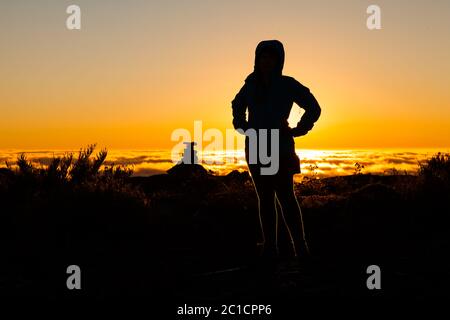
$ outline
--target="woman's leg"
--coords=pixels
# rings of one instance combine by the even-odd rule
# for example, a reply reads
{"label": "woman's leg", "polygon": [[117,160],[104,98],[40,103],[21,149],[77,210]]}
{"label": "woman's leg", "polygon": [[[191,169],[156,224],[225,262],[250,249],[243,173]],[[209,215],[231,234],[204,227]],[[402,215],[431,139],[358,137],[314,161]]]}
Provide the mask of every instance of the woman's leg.
{"label": "woman's leg", "polygon": [[276,232],[277,224],[275,202],[275,192],[273,184],[273,176],[264,176],[255,174],[257,175],[252,175],[253,181],[258,198],[258,204],[260,224],[263,232],[264,244],[264,251],[263,255],[268,256],[277,256]]}
{"label": "woman's leg", "polygon": [[305,238],[304,225],[301,210],[294,192],[293,185],[293,174],[278,174],[276,177],[275,184],[276,196],[282,208],[282,216],[286,227],[290,236],[294,249],[294,254],[297,256],[309,255],[309,249]]}

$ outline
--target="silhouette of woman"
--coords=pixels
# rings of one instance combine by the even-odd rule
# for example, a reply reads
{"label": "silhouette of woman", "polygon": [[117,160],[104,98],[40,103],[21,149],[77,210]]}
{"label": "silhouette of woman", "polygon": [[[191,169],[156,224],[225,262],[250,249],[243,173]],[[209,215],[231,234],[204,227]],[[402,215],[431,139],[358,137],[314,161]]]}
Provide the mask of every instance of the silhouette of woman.
{"label": "silhouette of woman", "polygon": [[[281,215],[291,240],[294,256],[303,256],[309,254],[309,249],[306,241],[301,210],[296,198],[293,187],[293,175],[300,172],[300,161],[295,152],[295,146],[294,137],[305,135],[314,125],[321,113],[321,108],[309,89],[293,78],[282,74],[285,55],[283,45],[279,40],[265,40],[258,44],[255,52],[254,69],[247,77],[243,86],[232,101],[233,125],[235,129],[241,129],[246,133],[245,144],[245,151],[246,159],[258,198],[259,216],[259,221],[263,234],[263,257],[274,257],[278,256],[277,235],[277,219],[276,200],[282,208]],[[255,129],[258,143],[255,143],[257,150],[261,139],[267,139],[266,143],[269,147],[265,150],[270,150],[270,134],[272,129],[279,129],[279,169],[275,175],[267,175],[261,174],[261,168],[268,165],[260,162],[254,163],[249,162],[250,147],[248,129]],[[295,128],[290,128],[287,120],[294,102],[306,111]],[[263,136],[259,133],[259,129],[266,129],[268,134]],[[248,121],[245,115],[248,109]]]}

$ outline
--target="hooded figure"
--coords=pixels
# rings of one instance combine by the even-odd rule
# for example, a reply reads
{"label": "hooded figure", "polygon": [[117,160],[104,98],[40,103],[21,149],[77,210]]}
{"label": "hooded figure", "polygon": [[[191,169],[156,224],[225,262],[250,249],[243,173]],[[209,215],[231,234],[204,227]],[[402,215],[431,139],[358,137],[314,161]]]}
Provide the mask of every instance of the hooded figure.
{"label": "hooded figure", "polygon": [[[291,241],[295,256],[307,255],[309,251],[305,237],[301,212],[293,188],[293,175],[300,172],[300,161],[295,152],[294,137],[305,135],[313,126],[321,114],[321,108],[309,89],[293,78],[282,74],[285,57],[285,53],[282,43],[277,40],[267,40],[259,43],[255,52],[254,70],[247,77],[243,86],[232,101],[233,125],[235,129],[242,129],[246,135],[245,144],[246,159],[258,197],[259,219],[260,225],[263,232],[263,240],[256,242],[264,247],[263,256],[268,257],[278,256],[277,235],[277,230],[279,215],[276,209],[275,195],[282,208],[281,213]],[[274,152],[270,146],[272,129],[277,129],[279,136],[278,144],[279,166],[274,174],[263,174],[260,167],[268,167],[272,164],[261,164],[259,155],[256,156],[257,162],[249,161],[249,153],[255,148],[249,148],[249,135],[256,133],[256,150],[260,147],[261,139],[267,139],[266,143],[267,149],[256,152],[273,159],[274,155],[269,153]],[[289,127],[288,120],[292,106],[294,102],[306,111],[294,129]],[[266,129],[266,134],[261,133],[260,129]],[[250,159],[255,160],[254,154]]]}
{"label": "hooded figure", "polygon": [[[255,51],[254,70],[247,77],[244,84],[232,102],[233,120],[234,129],[255,129],[258,133],[258,129],[279,129],[279,171],[287,173],[300,173],[300,161],[295,152],[294,137],[306,134],[314,125],[321,113],[321,108],[309,89],[293,78],[281,74],[284,65],[285,55],[283,44],[277,40],[265,40],[258,44]],[[277,61],[269,76],[269,85],[264,85],[262,73],[259,67],[260,59],[264,52],[275,53]],[[289,128],[288,119],[294,102],[303,108],[305,112],[295,128]],[[249,136],[246,136],[246,159],[249,164]],[[250,170],[254,172],[263,165],[259,163],[249,165]],[[248,121],[245,117],[248,109]],[[270,138],[267,143],[270,147]]]}

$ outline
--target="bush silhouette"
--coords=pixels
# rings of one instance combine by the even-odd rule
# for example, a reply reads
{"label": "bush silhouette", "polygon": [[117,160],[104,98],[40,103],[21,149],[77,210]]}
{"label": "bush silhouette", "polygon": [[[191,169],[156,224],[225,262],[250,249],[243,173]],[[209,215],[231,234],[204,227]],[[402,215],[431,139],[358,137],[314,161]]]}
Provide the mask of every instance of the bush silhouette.
{"label": "bush silhouette", "polygon": [[425,190],[430,193],[436,193],[439,195],[449,194],[450,186],[450,154],[446,153],[438,153],[421,163],[419,163],[419,176]]}
{"label": "bush silhouette", "polygon": [[[132,168],[112,164],[106,166],[107,150],[101,150],[95,155],[95,144],[79,150],[77,155],[70,153],[52,159],[46,168],[36,166],[23,154],[19,155],[15,165],[0,169],[0,244],[7,259],[0,269],[0,287],[10,284],[10,291],[18,295],[28,294],[52,297],[66,294],[64,269],[71,264],[79,264],[91,280],[82,293],[93,296],[147,294],[148,287],[158,294],[175,286],[177,281],[202,270],[230,267],[252,256],[254,240],[257,235],[257,200],[249,173],[233,172],[226,176],[215,176],[203,171],[200,175],[193,175],[189,167],[181,166],[183,171],[146,177],[134,177]],[[449,242],[448,227],[449,155],[440,153],[420,164],[417,175],[380,175],[362,174],[316,179],[306,179],[294,188],[304,213],[306,230],[310,235],[311,245],[319,256],[333,261],[346,271],[346,262],[365,263],[361,257],[373,258],[375,253],[381,259],[400,257],[424,262],[423,274],[431,274],[438,259],[447,255]],[[342,285],[351,285],[351,276],[342,275]]]}

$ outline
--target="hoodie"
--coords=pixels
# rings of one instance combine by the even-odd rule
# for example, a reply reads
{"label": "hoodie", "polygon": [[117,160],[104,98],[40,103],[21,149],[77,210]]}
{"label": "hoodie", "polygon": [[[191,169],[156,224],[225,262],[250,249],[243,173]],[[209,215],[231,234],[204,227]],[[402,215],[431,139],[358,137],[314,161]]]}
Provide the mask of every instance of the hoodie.
{"label": "hoodie", "polygon": [[[250,128],[257,129],[280,129],[280,158],[284,157],[292,159],[296,157],[295,152],[294,137],[302,135],[311,129],[321,114],[321,109],[317,101],[309,89],[292,77],[284,75],[282,73],[285,60],[285,53],[283,45],[279,40],[263,40],[256,46],[253,72],[246,77],[244,84],[231,102],[234,128],[239,129],[246,130]],[[278,63],[270,77],[270,84],[268,88],[262,89],[259,72],[257,66],[260,55],[265,50],[270,50],[274,52],[278,55]],[[295,128],[289,128],[288,119],[294,102],[306,111],[303,115]],[[248,112],[248,120],[245,114]]]}
{"label": "hoodie", "polygon": [[[292,77],[288,76],[282,74],[285,58],[285,53],[283,45],[279,40],[266,40],[260,42],[257,46],[255,51],[254,70],[247,77],[244,84],[232,101],[233,125],[235,129],[243,129],[244,131],[249,128],[260,129],[277,128],[285,131],[289,129],[287,120],[294,102],[299,106],[306,111],[297,125],[297,129],[293,131],[293,136],[297,136],[296,132],[300,129],[310,130],[318,119],[321,113],[321,109],[317,101],[309,89]],[[257,64],[260,54],[267,49],[272,50],[278,54],[278,64],[271,76],[271,84],[265,93],[265,97],[264,101],[258,101],[257,96],[259,89]],[[248,110],[248,120],[245,118]]]}
{"label": "hoodie", "polygon": [[264,40],[266,41],[261,41],[257,46],[255,51],[254,68],[253,72],[249,75],[253,75],[257,73],[257,63],[260,56],[262,52],[266,50],[270,50],[277,54],[278,56],[278,64],[273,73],[277,76],[281,76],[285,58],[285,53],[283,45],[280,41],[276,40]]}

